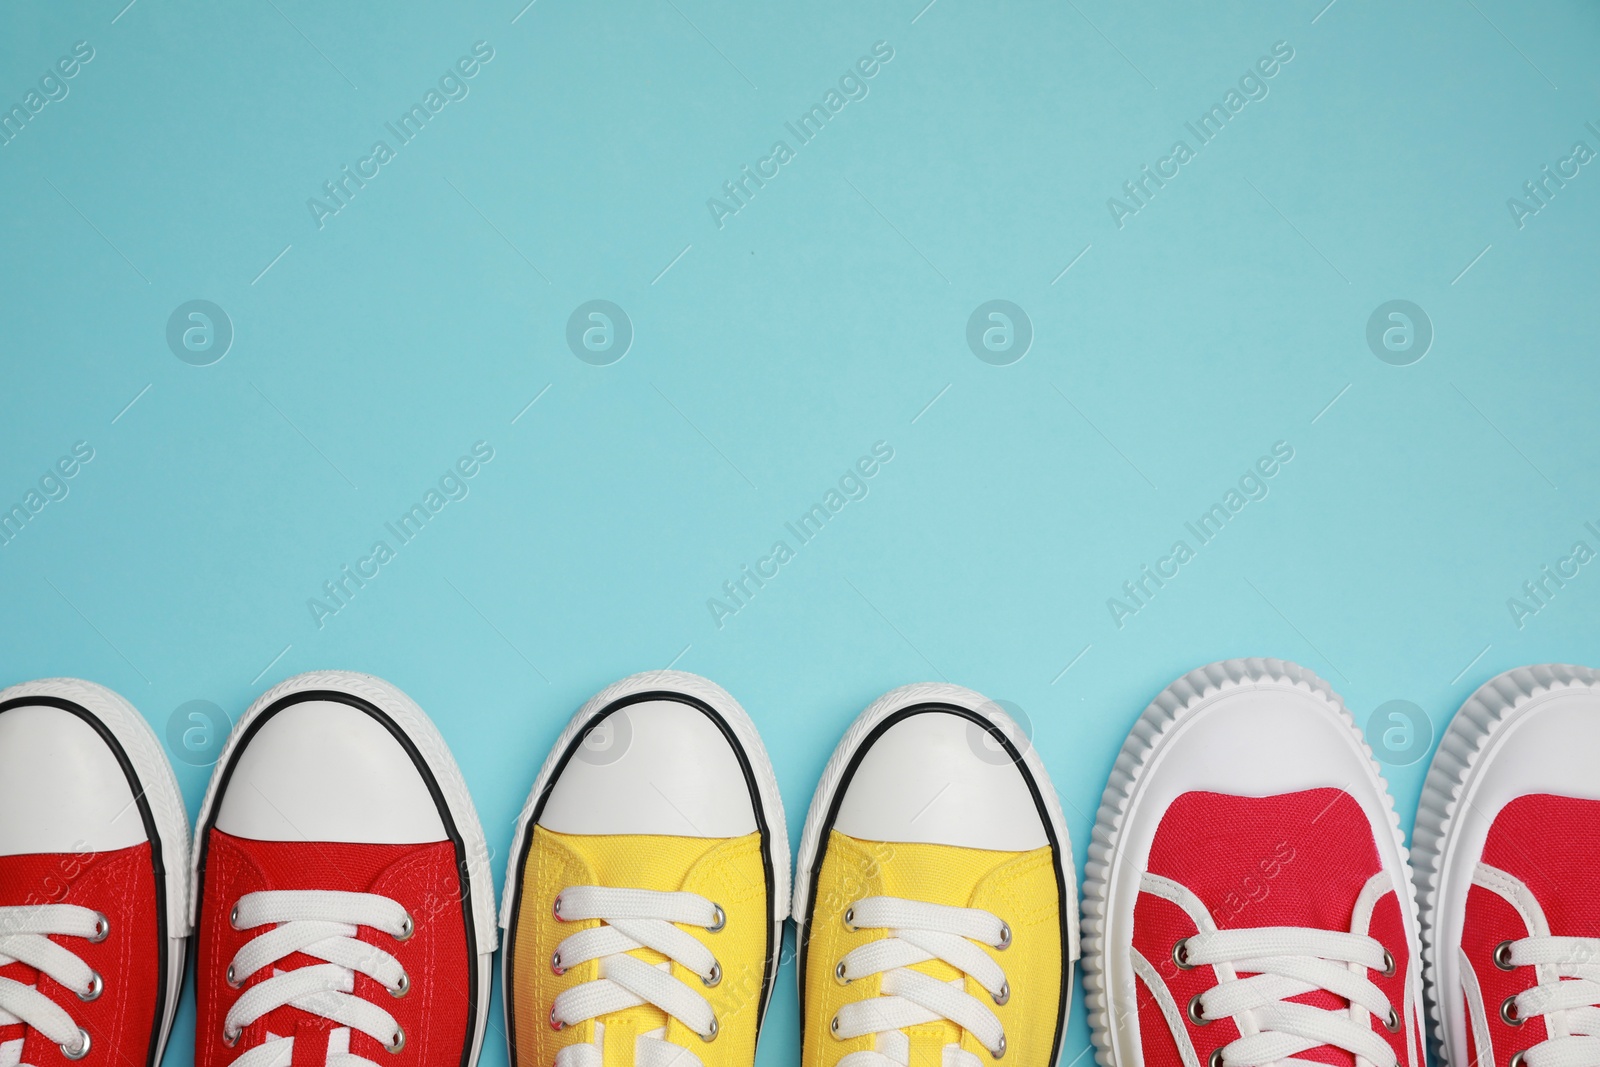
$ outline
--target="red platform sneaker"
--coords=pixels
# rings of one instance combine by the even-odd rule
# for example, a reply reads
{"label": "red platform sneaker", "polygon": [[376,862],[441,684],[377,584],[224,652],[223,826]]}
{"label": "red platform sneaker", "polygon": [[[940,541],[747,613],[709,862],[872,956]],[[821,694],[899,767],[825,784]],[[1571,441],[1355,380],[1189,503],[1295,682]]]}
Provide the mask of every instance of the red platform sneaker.
{"label": "red platform sneaker", "polygon": [[1445,733],[1426,780],[1414,837],[1431,1008],[1445,1060],[1454,1067],[1591,1067],[1600,1064],[1600,810],[1600,671],[1554,664],[1517,668],[1487,682],[1466,702]]}
{"label": "red platform sneaker", "polygon": [[152,1067],[159,1062],[171,1025],[183,972],[188,921],[188,828],[181,794],[157,738],[133,706],[107,688],[75,679],[46,679],[0,690],[0,1065]]}
{"label": "red platform sneaker", "polygon": [[200,813],[196,850],[197,1024],[195,1063],[201,1067],[472,1067],[481,1048],[487,1017],[496,926],[486,844],[463,778],[436,728],[406,695],[378,678],[347,672],[316,672],[291,678],[259,698],[238,724],[222,754]]}
{"label": "red platform sneaker", "polygon": [[1104,1067],[1261,1067],[1268,1064],[1327,1064],[1336,1067],[1422,1067],[1421,986],[1412,884],[1392,802],[1363,737],[1328,684],[1303,668],[1276,659],[1224,661],[1189,673],[1158,696],[1135,725],[1107,785],[1090,849],[1085,894],[1085,979],[1093,1038]]}

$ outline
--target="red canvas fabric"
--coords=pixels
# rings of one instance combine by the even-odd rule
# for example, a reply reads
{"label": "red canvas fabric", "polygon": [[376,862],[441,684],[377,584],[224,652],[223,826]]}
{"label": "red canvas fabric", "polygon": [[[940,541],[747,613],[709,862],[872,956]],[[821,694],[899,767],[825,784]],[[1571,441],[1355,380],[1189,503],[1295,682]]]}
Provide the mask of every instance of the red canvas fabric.
{"label": "red canvas fabric", "polygon": [[[1147,870],[1186,886],[1205,904],[1218,930],[1291,925],[1348,932],[1361,889],[1382,867],[1368,821],[1357,801],[1343,790],[1324,788],[1260,798],[1193,791],[1176,798],[1165,813],[1152,843]],[[1175,904],[1141,892],[1135,911],[1133,943],[1169,985],[1180,1013],[1192,996],[1214,983],[1210,968],[1178,969],[1172,962],[1172,948],[1180,938],[1196,932],[1195,925]],[[1391,891],[1375,908],[1369,932],[1392,953],[1397,963],[1395,977],[1368,974],[1403,1014],[1405,978],[1410,961],[1399,896]],[[1233,1022],[1222,1018],[1200,1027],[1184,1017],[1184,1024],[1203,1064],[1211,1051],[1239,1037]],[[1160,1035],[1151,1035],[1140,1012],[1146,1062],[1164,1067],[1172,1053],[1164,1024]],[[1320,1046],[1299,1056],[1339,1067],[1354,1067],[1354,1057],[1340,1049]],[[1406,1031],[1390,1034],[1380,1020],[1373,1020],[1373,1030],[1390,1043],[1402,1064],[1409,1064]],[[1319,991],[1294,1000],[1327,1010],[1347,1007],[1347,1000]]]}
{"label": "red canvas fabric", "polygon": [[51,938],[82,959],[104,978],[104,991],[98,999],[88,1002],[33,969],[17,963],[0,968],[0,976],[33,985],[62,1006],[91,1037],[91,1052],[81,1060],[69,1061],[46,1036],[21,1026],[0,1027],[0,1043],[24,1038],[22,1062],[47,1067],[62,1065],[145,1065],[150,1062],[152,1037],[161,1024],[156,1011],[166,979],[161,960],[161,934],[157,898],[157,879],[148,842],[121,850],[0,857],[0,906],[72,904],[103,913],[110,923],[110,934],[100,943],[73,937]]}
{"label": "red canvas fabric", "polygon": [[[270,1034],[295,1037],[293,1067],[324,1064],[331,1022],[291,1007],[280,1008],[246,1029],[237,1045],[229,1049],[223,1041],[225,1015],[245,989],[271,977],[271,967],[256,974],[243,989],[233,990],[226,982],[226,968],[238,950],[265,929],[235,931],[228,920],[232,907],[246,893],[268,890],[326,890],[380,894],[400,902],[414,918],[415,934],[402,942],[373,929],[361,928],[357,936],[398,959],[412,984],[405,997],[395,998],[380,984],[358,973],[354,995],[370,1000],[394,1016],[406,1033],[405,1047],[393,1055],[366,1034],[351,1030],[350,1052],[396,1066],[458,1064],[473,1032],[468,989],[477,963],[468,945],[463,907],[466,892],[459,876],[455,847],[449,842],[414,845],[266,842],[236,838],[213,828],[209,835],[198,928],[196,1064],[200,1067],[223,1067]],[[284,971],[321,962],[297,953],[276,964]]]}
{"label": "red canvas fabric", "polygon": [[[1594,860],[1600,856],[1600,801],[1531,793],[1505,804],[1490,826],[1481,861],[1521,880],[1539,902],[1554,936],[1600,937],[1600,872]],[[1503,1001],[1532,987],[1538,978],[1530,966],[1506,971],[1493,964],[1493,952],[1500,943],[1525,937],[1531,933],[1516,909],[1497,893],[1475,885],[1468,892],[1461,947],[1482,991],[1484,1015],[1496,1063],[1485,1067],[1505,1067],[1513,1054],[1549,1037],[1543,1018],[1527,1019],[1519,1027],[1506,1023],[1499,1012]]]}
{"label": "red canvas fabric", "polygon": [[1600,938],[1600,864],[1600,801],[1531,793],[1509,802],[1497,814],[1485,842],[1481,861],[1515,876],[1529,887],[1541,904],[1553,935]]}

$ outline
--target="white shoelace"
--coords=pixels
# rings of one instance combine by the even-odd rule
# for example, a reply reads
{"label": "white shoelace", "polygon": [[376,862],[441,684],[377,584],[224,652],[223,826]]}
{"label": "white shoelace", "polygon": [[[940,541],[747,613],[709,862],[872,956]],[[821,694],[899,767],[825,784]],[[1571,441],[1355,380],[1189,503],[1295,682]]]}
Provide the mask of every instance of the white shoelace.
{"label": "white shoelace", "polygon": [[[0,908],[0,967],[18,962],[36,970],[76,993],[82,1001],[92,1001],[102,994],[105,980],[69,949],[49,939],[51,935],[79,938],[94,942],[104,941],[111,929],[105,916],[89,909],[73,905],[51,904]],[[90,1050],[91,1038],[61,1006],[33,986],[0,977],[0,1026],[23,1024],[34,1029],[61,1046],[62,1054],[71,1059],[81,1059]]]}
{"label": "white shoelace", "polygon": [[[392,1015],[379,1006],[354,995],[356,973],[364,974],[382,984],[394,998],[406,995],[410,981],[398,960],[377,946],[357,939],[358,927],[370,927],[403,942],[415,932],[412,918],[398,902],[379,895],[331,891],[262,891],[240,897],[229,918],[236,930],[274,927],[247,942],[231,961],[226,978],[236,989],[258,972],[298,952],[325,962],[274,974],[242,993],[225,1018],[224,1039],[231,1046],[246,1027],[274,1011],[287,1005],[364,1033],[394,1052],[404,1047],[405,1034]],[[270,1039],[233,1060],[232,1067],[283,1067],[292,1061],[293,1036]],[[367,1058],[329,1050],[327,1067],[382,1067]]]}
{"label": "white shoelace", "polygon": [[[599,960],[599,978],[563,990],[555,999],[550,1012],[550,1025],[559,1029],[648,1003],[675,1018],[707,1042],[716,1038],[719,1024],[707,998],[669,972],[673,961],[698,975],[705,988],[719,984],[723,971],[710,949],[679,926],[697,926],[713,933],[722,930],[727,918],[720,906],[699,894],[587,886],[563,888],[554,901],[554,917],[565,922],[600,920],[601,925],[576,932],[561,941],[551,959],[552,970],[558,974],[588,961]],[[695,1052],[648,1033],[638,1037],[636,1067],[701,1067]],[[604,1057],[598,1043],[580,1042],[558,1050],[554,1067],[599,1067]],[[654,966],[628,953],[643,948],[653,949],[669,959]]]}
{"label": "white shoelace", "polygon": [[[1222,1017],[1234,1017],[1242,1036],[1213,1053],[1209,1067],[1258,1067],[1279,1062],[1321,1067],[1313,1061],[1294,1059],[1297,1054],[1324,1044],[1338,1047],[1378,1067],[1397,1067],[1398,1059],[1390,1044],[1371,1028],[1370,1017],[1376,1017],[1391,1033],[1400,1030],[1401,1019],[1382,991],[1365,975],[1368,970],[1392,975],[1395,961],[1376,939],[1362,934],[1297,927],[1264,927],[1199,933],[1179,941],[1173,949],[1173,961],[1184,969],[1219,964],[1231,974],[1248,972],[1251,976],[1222,982],[1190,1000],[1189,1018],[1201,1026]],[[1322,989],[1350,1002],[1350,1010],[1328,1010],[1293,1002],[1288,999]]]}
{"label": "white shoelace", "polygon": [[[853,1052],[841,1058],[838,1067],[905,1067],[909,1062],[909,1042],[904,1028],[946,1020],[972,1034],[995,1060],[1005,1056],[1006,1042],[1003,1025],[989,1006],[966,991],[963,977],[947,983],[908,968],[938,960],[977,982],[997,1006],[1008,1002],[1011,991],[1002,967],[978,945],[1004,950],[1011,945],[1011,929],[1002,919],[986,911],[878,895],[857,901],[843,913],[846,927],[889,930],[890,936],[874,940],[847,952],[834,968],[835,979],[845,983],[882,973],[881,995],[843,1005],[830,1023],[831,1033],[840,1040],[875,1034],[876,1049]],[[983,1061],[957,1044],[947,1044],[942,1055],[942,1067],[984,1067]]]}
{"label": "white shoelace", "polygon": [[1502,943],[1495,950],[1494,963],[1505,970],[1534,965],[1539,984],[1504,1001],[1499,1008],[1504,1022],[1517,1027],[1528,1019],[1561,1013],[1558,1019],[1547,1019],[1548,1032],[1553,1035],[1512,1056],[1511,1067],[1600,1067],[1600,977],[1600,939],[1553,936],[1536,936]]}

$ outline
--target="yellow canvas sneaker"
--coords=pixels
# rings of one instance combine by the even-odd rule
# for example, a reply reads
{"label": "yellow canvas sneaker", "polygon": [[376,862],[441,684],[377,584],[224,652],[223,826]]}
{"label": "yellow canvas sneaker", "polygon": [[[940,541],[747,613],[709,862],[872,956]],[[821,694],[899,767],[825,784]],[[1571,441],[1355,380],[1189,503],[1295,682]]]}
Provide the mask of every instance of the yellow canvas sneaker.
{"label": "yellow canvas sneaker", "polygon": [[1071,847],[1054,789],[1028,740],[998,705],[969,690],[946,684],[920,684],[894,690],[874,702],[850,727],[828,763],[810,808],[797,862],[794,910],[798,931],[803,1067],[995,1067],[1051,1067],[1058,1059],[1067,1022],[1072,963],[1078,956],[1077,905]]}
{"label": "yellow canvas sneaker", "polygon": [[502,982],[510,1062],[521,1067],[750,1067],[776,973],[789,899],[789,852],[783,810],[768,756],[748,715],[727,692],[703,678],[680,672],[660,671],[631,676],[600,692],[577,712],[549,755],[519,820],[511,848],[501,922],[506,931]]}

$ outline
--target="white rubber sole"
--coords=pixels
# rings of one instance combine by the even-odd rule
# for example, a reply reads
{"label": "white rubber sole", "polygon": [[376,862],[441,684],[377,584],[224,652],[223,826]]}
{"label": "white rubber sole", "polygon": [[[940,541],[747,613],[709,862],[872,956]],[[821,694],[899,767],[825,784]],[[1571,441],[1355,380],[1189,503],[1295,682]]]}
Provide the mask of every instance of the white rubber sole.
{"label": "white rubber sole", "polygon": [[[1446,957],[1453,946],[1459,946],[1461,920],[1456,914],[1481,853],[1482,841],[1464,842],[1463,820],[1456,817],[1465,805],[1471,805],[1499,743],[1525,715],[1536,710],[1545,699],[1576,687],[1600,692],[1600,671],[1580,666],[1549,664],[1516,668],[1496,676],[1478,688],[1455,715],[1440,742],[1426,778],[1413,833],[1416,890],[1421,902],[1423,957],[1428,995],[1428,1015],[1439,1046],[1441,1063],[1450,1063],[1451,1040],[1440,990],[1449,990],[1453,1011],[1460,1011],[1460,982],[1457,960]],[[1461,887],[1448,903],[1444,899],[1447,881]]]}
{"label": "white rubber sole", "polygon": [[[769,989],[775,981],[782,953],[783,924],[789,910],[790,854],[786,820],[775,774],[756,726],[742,706],[722,687],[700,675],[672,670],[658,670],[639,673],[617,681],[593,696],[574,714],[544,760],[533,787],[519,815],[507,857],[506,881],[502,893],[500,927],[509,932],[523,853],[536,808],[551,787],[564,755],[602,712],[626,697],[656,691],[686,695],[711,707],[724,719],[743,749],[754,776],[768,834],[773,870],[773,961],[766,982]],[[500,964],[502,980],[502,1008],[508,1016],[511,1011],[507,969],[514,946],[508,943]],[[508,1018],[506,1030],[510,1062],[516,1062],[515,1048],[509,1048],[513,1030]],[[761,1020],[771,1002],[770,995]]]}
{"label": "white rubber sole", "polygon": [[[1189,672],[1158,695],[1135,723],[1116,760],[1102,800],[1089,848],[1084,891],[1084,991],[1097,1061],[1104,1067],[1139,1067],[1137,1048],[1126,1064],[1119,1060],[1108,981],[1108,946],[1128,944],[1131,934],[1131,907],[1113,907],[1111,902],[1129,896],[1125,876],[1116,869],[1124,847],[1124,833],[1149,768],[1159,760],[1189,714],[1231,691],[1267,686],[1292,688],[1320,700],[1348,732],[1369,777],[1367,783],[1382,799],[1383,820],[1388,824],[1392,846],[1391,861],[1397,863],[1395,891],[1402,901],[1403,917],[1414,943],[1416,932],[1416,908],[1407,852],[1391,795],[1361,731],[1332,687],[1309,670],[1282,660],[1254,658],[1223,661]],[[1413,970],[1411,1000],[1421,1006],[1419,971]],[[1118,924],[1118,913],[1127,912],[1128,936]],[[1382,855],[1386,843],[1380,838],[1376,843]],[[1407,1025],[1416,1025],[1408,1012]]]}
{"label": "white rubber sole", "polygon": [[[809,905],[811,871],[822,846],[822,830],[846,771],[858,750],[882,721],[907,708],[922,704],[949,704],[972,711],[989,721],[1009,739],[1021,736],[1015,724],[996,703],[970,689],[947,683],[918,683],[894,689],[875,700],[849,725],[824,770],[807,815],[796,864],[794,901],[792,911],[796,927],[796,946],[806,945],[806,911]],[[1056,839],[1057,864],[1065,894],[1064,904],[1068,918],[1067,966],[1063,978],[1070,1012],[1073,961],[1079,958],[1079,907],[1071,841],[1056,792],[1039,755],[1030,743],[1022,752],[1022,760],[1035,781]],[[797,967],[797,982],[803,997],[805,979],[803,968]]]}
{"label": "white rubber sole", "polygon": [[[330,670],[304,673],[285,680],[259,697],[235,726],[220,755],[195,824],[202,829],[211,823],[223,770],[230,765],[242,737],[259,714],[285,698],[305,691],[326,690],[352,695],[379,707],[406,735],[426,763],[438,785],[466,854],[477,957],[477,1014],[468,1065],[477,1063],[486,1033],[491,999],[494,955],[497,945],[496,910],[487,843],[467,785],[444,739],[433,722],[411,698],[394,685],[374,676],[355,672]],[[190,870],[191,914],[199,899],[199,865],[203,842],[195,841]]]}
{"label": "white rubber sole", "polygon": [[189,873],[189,831],[184,802],[166,753],[150,725],[130,702],[105,686],[73,678],[51,678],[22,683],[0,691],[0,704],[19,698],[52,697],[70,702],[92,713],[114,736],[133,765],[156,826],[164,875],[168,934],[165,1010],[160,1026],[156,1064],[164,1053],[178,1005],[186,961],[186,941],[190,928]]}

